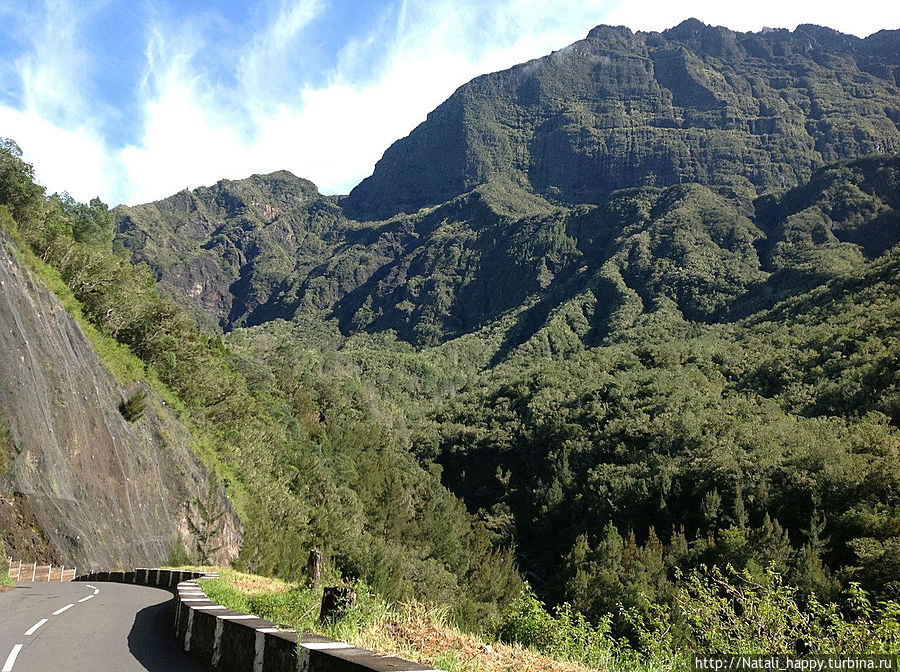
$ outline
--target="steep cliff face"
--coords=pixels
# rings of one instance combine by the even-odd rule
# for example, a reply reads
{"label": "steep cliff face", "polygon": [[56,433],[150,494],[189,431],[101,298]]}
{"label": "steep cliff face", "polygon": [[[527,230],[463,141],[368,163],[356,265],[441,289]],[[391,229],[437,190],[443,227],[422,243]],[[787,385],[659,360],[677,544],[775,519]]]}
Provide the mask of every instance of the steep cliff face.
{"label": "steep cliff face", "polygon": [[222,562],[236,556],[241,537],[241,525],[220,488],[214,485],[190,449],[191,438],[175,412],[150,393],[144,416],[131,424],[118,411],[119,404],[139,386],[123,389],[103,364],[84,334],[56,298],[18,262],[10,242],[0,234],[0,421],[6,441],[0,441],[6,460],[0,462],[0,515],[7,553],[20,556],[43,555],[42,559],[83,567],[150,566],[164,562],[181,539],[191,551],[199,536],[214,533],[222,545],[213,555]]}
{"label": "steep cliff face", "polygon": [[717,186],[746,202],[765,189],[791,187],[808,178],[816,167],[839,159],[900,151],[900,91],[898,87],[900,32],[884,31],[864,40],[815,26],[758,33],[740,33],[690,20],[662,33],[633,33],[625,27],[598,26],[585,39],[545,57],[476,79],[461,87],[418,127],[387,150],[371,176],[358,185],[342,203],[350,217],[375,220],[443,202],[488,181],[503,177],[559,203],[597,203],[613,190],[636,186],[663,186],[692,182]]}

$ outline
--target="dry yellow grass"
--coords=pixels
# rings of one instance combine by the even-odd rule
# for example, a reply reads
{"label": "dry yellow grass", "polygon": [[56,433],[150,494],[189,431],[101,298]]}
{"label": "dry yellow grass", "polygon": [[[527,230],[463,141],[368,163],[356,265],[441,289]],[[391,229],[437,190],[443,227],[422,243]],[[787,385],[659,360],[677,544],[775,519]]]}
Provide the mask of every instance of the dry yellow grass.
{"label": "dry yellow grass", "polygon": [[[574,663],[556,660],[521,646],[486,642],[477,636],[461,632],[450,624],[446,611],[439,609],[430,609],[420,603],[409,603],[399,610],[386,611],[385,616],[360,631],[345,634],[344,638],[348,643],[386,655],[396,656],[430,666],[445,665],[449,655],[454,661],[454,669],[464,672],[596,672],[596,670]],[[284,593],[296,585],[279,580],[215,567],[190,567],[196,570],[218,572],[224,580],[243,594],[250,595],[261,592]]]}
{"label": "dry yellow grass", "polygon": [[280,580],[237,572],[232,572],[228,578],[229,583],[236,589],[242,593],[248,595],[260,592],[283,593],[291,589],[294,585]]}
{"label": "dry yellow grass", "polygon": [[422,605],[407,605],[403,614],[391,613],[384,621],[374,624],[365,630],[351,643],[389,655],[395,655],[426,665],[436,665],[450,653],[454,653],[457,666],[462,669],[480,672],[595,672],[590,668],[574,663],[555,660],[529,649],[520,646],[495,643],[487,643],[476,636],[463,633],[449,625],[441,612],[427,611]]}

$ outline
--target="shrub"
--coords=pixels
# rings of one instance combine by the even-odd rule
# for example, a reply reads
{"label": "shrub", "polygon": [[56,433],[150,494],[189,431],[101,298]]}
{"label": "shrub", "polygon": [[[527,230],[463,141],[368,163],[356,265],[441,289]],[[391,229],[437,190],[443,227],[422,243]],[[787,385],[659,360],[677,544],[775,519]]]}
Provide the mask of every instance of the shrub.
{"label": "shrub", "polygon": [[140,389],[120,404],[119,409],[123,417],[129,422],[135,422],[143,416],[146,406],[146,400],[147,394],[145,390]]}
{"label": "shrub", "polygon": [[553,657],[598,667],[609,667],[617,647],[617,642],[610,636],[611,622],[608,617],[601,619],[595,627],[581,614],[573,610],[570,605],[564,604],[554,610],[555,615],[548,612],[526,583],[526,588],[503,614],[498,634],[500,639],[509,643],[518,643],[545,653]]}

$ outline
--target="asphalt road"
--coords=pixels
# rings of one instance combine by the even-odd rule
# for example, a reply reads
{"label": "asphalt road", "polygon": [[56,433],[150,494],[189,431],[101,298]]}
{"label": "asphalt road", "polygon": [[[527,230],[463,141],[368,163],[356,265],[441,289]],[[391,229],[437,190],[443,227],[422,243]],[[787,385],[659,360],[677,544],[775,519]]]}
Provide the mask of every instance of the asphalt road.
{"label": "asphalt road", "polygon": [[190,658],[176,640],[174,633],[174,597],[169,591],[151,587],[103,582],[38,583],[17,584],[15,590],[0,593],[0,672],[93,672],[102,671],[125,672],[149,670],[156,672],[208,672],[208,668]]}

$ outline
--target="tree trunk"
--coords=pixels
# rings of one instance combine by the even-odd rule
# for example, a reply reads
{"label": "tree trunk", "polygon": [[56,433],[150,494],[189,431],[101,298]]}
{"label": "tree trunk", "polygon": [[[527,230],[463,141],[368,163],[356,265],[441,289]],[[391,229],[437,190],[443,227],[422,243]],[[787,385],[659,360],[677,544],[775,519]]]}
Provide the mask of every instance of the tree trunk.
{"label": "tree trunk", "polygon": [[318,586],[323,570],[323,553],[316,549],[310,551],[307,567],[307,582],[309,587],[315,590]]}

